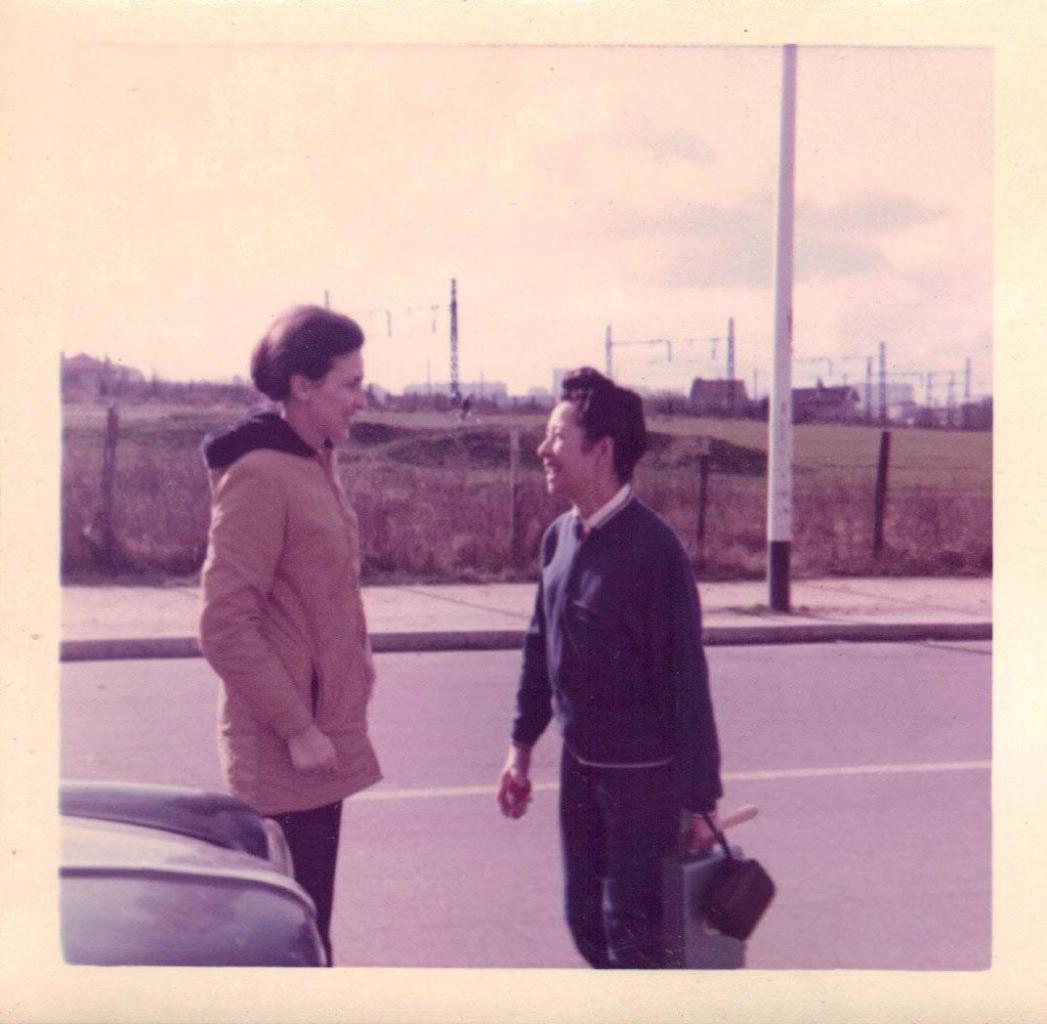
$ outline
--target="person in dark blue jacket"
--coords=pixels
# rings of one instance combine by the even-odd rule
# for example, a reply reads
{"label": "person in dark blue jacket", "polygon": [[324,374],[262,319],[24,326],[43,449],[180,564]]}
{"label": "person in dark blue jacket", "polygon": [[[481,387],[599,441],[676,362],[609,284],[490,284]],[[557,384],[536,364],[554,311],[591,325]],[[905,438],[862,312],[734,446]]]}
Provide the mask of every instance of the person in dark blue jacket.
{"label": "person in dark blue jacket", "polygon": [[577,949],[593,968],[663,967],[661,862],[682,837],[691,849],[709,848],[714,838],[703,814],[717,827],[716,808],[721,792],[719,747],[701,638],[700,611],[691,563],[672,527],[633,495],[630,480],[647,442],[641,398],[588,367],[567,376],[539,451],[549,492],[566,498],[573,506],[548,528],[541,544],[541,569],[533,617],[526,633],[509,754],[499,782],[498,801],[503,814],[518,819],[529,804],[531,750],[555,714],[563,739],[560,794],[560,818],[567,922]]}

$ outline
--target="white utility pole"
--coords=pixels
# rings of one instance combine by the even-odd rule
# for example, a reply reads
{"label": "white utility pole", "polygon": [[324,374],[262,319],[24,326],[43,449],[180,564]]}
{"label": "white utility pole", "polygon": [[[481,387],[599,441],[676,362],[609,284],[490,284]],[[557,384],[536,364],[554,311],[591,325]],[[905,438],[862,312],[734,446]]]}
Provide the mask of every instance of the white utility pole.
{"label": "white utility pole", "polygon": [[774,341],[773,368],[769,407],[768,524],[768,563],[769,605],[773,610],[789,612],[790,608],[790,562],[792,531],[792,468],[793,458],[791,368],[793,325],[793,283],[796,73],[796,45],[790,44],[783,47],[779,177],[774,284]]}

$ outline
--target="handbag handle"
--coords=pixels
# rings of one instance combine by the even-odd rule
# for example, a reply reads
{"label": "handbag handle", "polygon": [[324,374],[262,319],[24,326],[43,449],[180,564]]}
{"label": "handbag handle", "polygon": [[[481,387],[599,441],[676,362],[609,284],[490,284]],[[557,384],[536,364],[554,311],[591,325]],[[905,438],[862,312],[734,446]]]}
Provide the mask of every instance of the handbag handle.
{"label": "handbag handle", "polygon": [[[754,818],[758,815],[758,808],[751,804],[745,804],[722,819],[720,831],[715,828],[706,812],[698,812],[710,829],[723,848],[727,859],[733,859],[723,834],[726,829]],[[682,835],[679,850],[681,854],[689,853],[684,844],[684,838]]]}
{"label": "handbag handle", "polygon": [[735,859],[731,852],[722,829],[717,829],[713,823],[708,813],[701,811],[701,816],[716,838],[723,850],[725,857],[729,862]]}
{"label": "handbag handle", "polygon": [[728,828],[754,818],[758,815],[758,809],[755,805],[747,804],[728,815],[721,821],[721,827],[718,831],[713,825],[707,812],[701,812],[702,817],[720,843],[728,860],[734,860],[723,833]]}

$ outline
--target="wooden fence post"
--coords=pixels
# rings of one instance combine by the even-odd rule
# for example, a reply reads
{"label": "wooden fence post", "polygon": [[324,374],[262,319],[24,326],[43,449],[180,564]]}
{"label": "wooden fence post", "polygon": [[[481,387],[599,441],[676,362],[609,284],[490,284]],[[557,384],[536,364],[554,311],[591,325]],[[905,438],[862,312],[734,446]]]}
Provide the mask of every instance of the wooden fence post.
{"label": "wooden fence post", "polygon": [[699,485],[696,538],[700,549],[704,543],[705,537],[706,514],[711,443],[709,436],[702,436],[698,438],[699,458]]}
{"label": "wooden fence post", "polygon": [[519,558],[519,517],[518,512],[519,476],[520,436],[519,427],[513,426],[509,432],[510,463],[509,468],[510,515],[509,520],[509,539],[510,561],[515,565]]}
{"label": "wooden fence post", "polygon": [[890,442],[890,432],[885,430],[881,432],[879,455],[874,503],[874,519],[872,552],[875,558],[879,558],[882,550],[884,521],[887,495]]}
{"label": "wooden fence post", "polygon": [[104,447],[101,483],[100,535],[101,552],[104,563],[111,572],[117,569],[117,556],[114,523],[114,496],[119,419],[117,404],[113,403],[108,409],[106,434]]}

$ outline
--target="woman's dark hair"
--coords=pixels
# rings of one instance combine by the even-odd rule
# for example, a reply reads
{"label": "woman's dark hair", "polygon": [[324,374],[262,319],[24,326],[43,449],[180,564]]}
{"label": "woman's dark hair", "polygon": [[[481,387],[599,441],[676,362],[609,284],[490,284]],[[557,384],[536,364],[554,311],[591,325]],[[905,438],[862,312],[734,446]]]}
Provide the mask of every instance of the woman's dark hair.
{"label": "woman's dark hair", "polygon": [[257,344],[252,355],[250,366],[252,381],[259,392],[276,401],[289,397],[291,376],[296,373],[315,381],[323,378],[329,370],[334,359],[360,349],[364,342],[364,334],[360,327],[348,317],[315,305],[300,305],[292,308],[280,315]]}
{"label": "woman's dark hair", "polygon": [[583,367],[570,373],[563,378],[561,400],[571,403],[575,412],[575,418],[583,430],[588,444],[594,443],[604,436],[610,436],[614,443],[614,470],[621,483],[631,480],[634,468],[646,449],[646,431],[642,402],[638,394],[620,386],[591,367]]}

